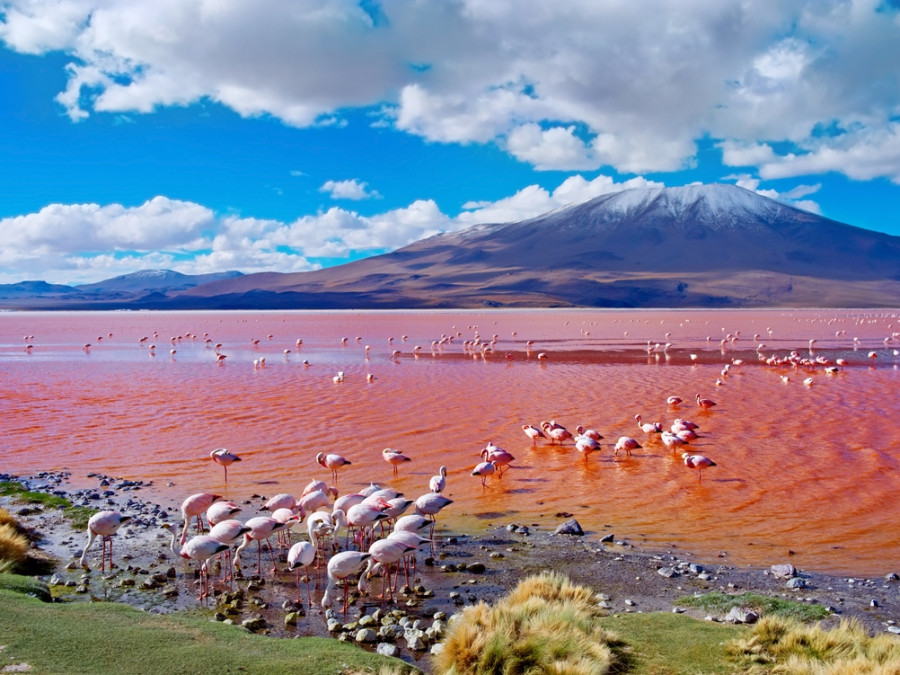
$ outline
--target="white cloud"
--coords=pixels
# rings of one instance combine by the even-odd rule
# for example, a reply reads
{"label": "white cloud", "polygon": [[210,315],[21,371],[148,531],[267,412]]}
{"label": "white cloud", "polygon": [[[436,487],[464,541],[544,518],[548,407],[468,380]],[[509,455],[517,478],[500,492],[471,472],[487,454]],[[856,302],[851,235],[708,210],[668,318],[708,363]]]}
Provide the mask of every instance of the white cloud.
{"label": "white cloud", "polygon": [[328,180],[322,185],[318,191],[329,194],[332,199],[358,200],[362,200],[381,197],[376,190],[369,190],[367,183],[359,181],[355,179],[349,179],[340,181]]}
{"label": "white cloud", "polygon": [[[543,169],[585,170],[609,164],[621,172],[672,171],[691,163],[699,138],[720,140],[729,164],[762,168],[759,175],[797,175],[835,169],[855,178],[900,176],[898,154],[876,153],[869,140],[889,134],[898,111],[900,26],[895,6],[874,0],[760,0],[753,4],[710,0],[660,0],[652,6],[622,1],[571,0],[561,4],[542,0],[429,2],[395,0],[371,12],[354,0],[211,2],[203,0],[5,0],[0,22],[0,40],[21,53],[62,52],[70,56],[67,87],[57,97],[73,121],[97,112],[150,112],[160,106],[183,105],[208,98],[247,116],[268,114],[296,126],[342,123],[342,111],[360,106],[384,111],[379,121],[435,142],[499,144],[516,157]],[[861,129],[840,143],[817,145],[823,128]],[[795,156],[773,159],[767,154],[784,141],[798,146]]]}

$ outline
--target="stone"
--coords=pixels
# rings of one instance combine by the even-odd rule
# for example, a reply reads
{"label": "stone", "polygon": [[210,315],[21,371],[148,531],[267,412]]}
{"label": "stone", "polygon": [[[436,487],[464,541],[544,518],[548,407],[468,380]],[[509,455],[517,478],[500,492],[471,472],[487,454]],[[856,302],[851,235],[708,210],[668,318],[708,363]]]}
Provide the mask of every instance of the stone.
{"label": "stone", "polygon": [[299,620],[302,615],[295,611],[293,611],[286,614],[284,620],[284,624],[287,626],[296,626]]}
{"label": "stone", "polygon": [[357,631],[354,638],[357,643],[371,643],[376,642],[377,638],[377,634],[373,629],[369,628],[362,628]]}
{"label": "stone", "polygon": [[797,589],[806,588],[807,584],[806,580],[800,577],[791,577],[786,583],[786,588]]}
{"label": "stone", "polygon": [[396,624],[382,625],[377,634],[383,639],[396,641],[404,636],[405,632],[404,628]]}
{"label": "stone", "polygon": [[377,624],[375,617],[371,615],[365,615],[360,618],[358,623],[361,628],[367,628]]}
{"label": "stone", "polygon": [[671,567],[662,567],[657,569],[657,573],[661,576],[668,578],[678,577],[679,575],[675,569]]}
{"label": "stone", "polygon": [[394,645],[390,643],[382,642],[377,645],[376,650],[378,654],[383,656],[396,658],[399,653],[399,649]]}
{"label": "stone", "polygon": [[599,541],[602,543],[611,543],[614,541],[615,537],[613,533],[609,533],[609,534],[603,536]]}
{"label": "stone", "polygon": [[267,627],[267,623],[265,619],[261,617],[254,617],[243,620],[241,625],[251,631],[257,631],[265,629]]}
{"label": "stone", "polygon": [[752,624],[757,622],[760,616],[754,611],[746,608],[738,607],[733,607],[725,617],[723,621],[739,624]]}
{"label": "stone", "polygon": [[691,563],[688,567],[689,571],[693,574],[698,575],[702,573],[705,569],[700,565],[695,563]]}
{"label": "stone", "polygon": [[479,562],[476,562],[468,564],[467,569],[470,572],[474,574],[480,574],[484,573],[486,568],[484,563]]}
{"label": "stone", "polygon": [[50,585],[65,585],[65,579],[61,575],[57,574],[53,574],[47,583]]}
{"label": "stone", "polygon": [[900,580],[900,576],[896,573],[893,572],[886,575],[885,579],[889,581],[896,581]]}
{"label": "stone", "polygon": [[777,578],[790,578],[796,576],[796,570],[793,565],[787,563],[783,564],[776,564],[771,566],[770,569],[771,573]]}
{"label": "stone", "polygon": [[577,520],[572,518],[558,525],[555,531],[556,534],[563,534],[568,535],[583,536],[584,532]]}
{"label": "stone", "polygon": [[422,637],[414,636],[410,637],[407,637],[407,648],[412,651],[423,651],[426,649],[426,645]]}
{"label": "stone", "polygon": [[327,628],[330,633],[334,633],[340,631],[342,628],[342,623],[338,620],[332,617],[327,620]]}

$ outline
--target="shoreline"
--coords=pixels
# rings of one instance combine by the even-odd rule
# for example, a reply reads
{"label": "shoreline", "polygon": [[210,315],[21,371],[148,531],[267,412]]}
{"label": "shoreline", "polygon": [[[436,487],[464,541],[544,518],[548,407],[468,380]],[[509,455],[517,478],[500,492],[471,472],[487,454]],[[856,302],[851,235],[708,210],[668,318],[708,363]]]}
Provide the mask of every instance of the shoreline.
{"label": "shoreline", "polygon": [[[275,580],[265,569],[262,579],[255,577],[255,556],[245,555],[243,577],[233,587],[243,591],[227,617],[240,624],[244,619],[262,617],[266,624],[257,631],[276,637],[328,636],[354,639],[349,632],[334,630],[335,622],[352,623],[362,614],[400,610],[424,630],[466,606],[481,601],[493,603],[525,577],[547,570],[562,572],[574,582],[595,589],[600,605],[611,613],[675,611],[700,619],[725,620],[705,610],[679,606],[679,597],[714,591],[730,594],[752,592],[830,608],[824,625],[836,625],[841,619],[856,618],[872,633],[900,633],[900,581],[895,574],[870,578],[843,577],[796,569],[792,577],[777,577],[772,568],[731,566],[727,557],[707,561],[681,550],[651,551],[635,549],[626,539],[558,534],[547,528],[513,521],[494,524],[482,534],[468,535],[439,530],[438,552],[434,558],[425,546],[417,554],[418,562],[409,594],[398,593],[398,602],[384,604],[373,597],[362,598],[350,608],[346,617],[317,605],[325,586],[324,569],[312,576],[315,590],[311,609],[297,602],[294,575],[280,570]],[[194,565],[173,556],[163,522],[180,522],[179,511],[141,499],[140,483],[99,476],[97,481],[110,483],[95,490],[68,491],[65,473],[40,472],[28,477],[0,475],[0,479],[24,483],[33,491],[52,492],[80,505],[86,493],[99,498],[86,500],[97,509],[111,508],[136,518],[114,538],[115,572],[103,574],[94,568],[100,555],[97,542],[88,553],[89,573],[77,565],[87,535],[73,529],[58,511],[25,506],[3,496],[0,501],[23,524],[41,535],[36,547],[58,560],[54,573],[40,578],[52,583],[53,594],[67,601],[114,601],[159,614],[181,611],[206,611],[196,598]],[[398,656],[428,672],[428,648],[438,636],[432,635],[420,649],[410,649],[400,640]],[[212,585],[219,597],[205,606],[209,613],[222,612],[229,589],[215,578]],[[373,596],[380,591],[380,580],[371,580]],[[786,563],[773,559],[773,566]],[[285,621],[294,612],[293,623]]]}

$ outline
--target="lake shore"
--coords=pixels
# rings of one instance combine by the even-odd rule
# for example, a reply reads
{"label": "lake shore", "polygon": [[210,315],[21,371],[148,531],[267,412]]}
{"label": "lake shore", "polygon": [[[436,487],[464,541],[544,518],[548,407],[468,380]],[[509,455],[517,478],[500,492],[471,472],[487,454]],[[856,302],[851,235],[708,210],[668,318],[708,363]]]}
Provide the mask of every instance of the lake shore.
{"label": "lake shore", "polygon": [[[776,572],[790,573],[788,560],[773,560],[773,568],[733,566],[724,550],[716,560],[700,560],[684,550],[644,551],[630,541],[628,533],[617,533],[600,542],[601,535],[566,535],[526,522],[494,522],[477,534],[454,533],[438,527],[435,556],[423,546],[408,592],[401,592],[396,603],[385,603],[373,597],[357,599],[345,617],[339,612],[325,612],[318,604],[325,584],[324,569],[313,575],[313,606],[306,609],[305,586],[299,603],[294,578],[280,562],[276,579],[264,566],[262,578],[256,576],[256,556],[244,554],[241,578],[231,587],[223,583],[214,564],[213,575],[214,602],[198,603],[194,565],[173,556],[163,522],[181,523],[177,509],[143,500],[140,484],[98,475],[98,490],[68,490],[66,474],[42,473],[31,476],[0,476],[1,480],[16,480],[36,491],[53,492],[78,504],[86,502],[99,509],[115,509],[135,519],[116,535],[114,553],[117,570],[103,574],[96,567],[100,550],[97,541],[87,555],[90,572],[77,565],[86,540],[85,532],[74,531],[59,511],[38,509],[0,497],[0,503],[40,536],[38,547],[58,561],[54,574],[41,577],[51,583],[55,596],[68,601],[119,601],[149,612],[202,611],[239,624],[252,617],[265,619],[259,631],[277,637],[342,635],[330,618],[346,624],[380,609],[383,614],[397,608],[426,627],[443,614],[447,616],[476,601],[494,602],[525,576],[549,570],[565,573],[572,581],[596,589],[599,602],[611,612],[682,612],[700,619],[725,620],[724,615],[686,606],[679,599],[698,593],[758,593],[830,608],[829,625],[846,618],[858,618],[871,633],[900,631],[900,582],[892,575],[874,578],[848,578],[795,569],[790,576],[779,576]],[[427,649],[410,650],[402,640],[397,643],[400,657],[428,671]],[[238,592],[238,600],[231,609],[224,601]],[[380,592],[380,581],[372,581],[372,597]],[[559,514],[560,523],[569,519],[567,514]]]}

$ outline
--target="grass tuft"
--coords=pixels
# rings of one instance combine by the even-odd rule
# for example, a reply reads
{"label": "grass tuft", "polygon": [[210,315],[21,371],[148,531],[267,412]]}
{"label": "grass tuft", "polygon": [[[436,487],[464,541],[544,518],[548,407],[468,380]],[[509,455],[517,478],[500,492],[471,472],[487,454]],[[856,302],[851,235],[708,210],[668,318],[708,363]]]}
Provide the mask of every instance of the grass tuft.
{"label": "grass tuft", "polygon": [[24,562],[30,547],[29,540],[12,525],[8,524],[0,525],[0,561],[12,563],[13,567],[14,566]]}
{"label": "grass tuft", "polygon": [[437,672],[462,674],[499,673],[552,673],[572,675],[609,673],[614,666],[621,666],[626,657],[616,636],[601,627],[599,620],[602,615],[590,589],[572,584],[565,576],[557,573],[546,573],[524,579],[510,594],[500,600],[492,607],[483,603],[467,608],[451,623],[441,652],[432,659]]}
{"label": "grass tuft", "polygon": [[752,628],[748,636],[731,643],[728,648],[729,654],[742,665],[742,672],[753,674],[778,673],[789,675],[884,675],[900,673],[900,639],[884,634],[872,637],[857,620],[843,620],[836,629],[826,629],[816,625],[803,625],[795,620],[772,616],[764,618]]}
{"label": "grass tuft", "polygon": [[8,496],[16,501],[51,509],[61,509],[63,514],[75,529],[86,529],[88,520],[98,510],[88,507],[81,507],[73,506],[69,500],[56,495],[28,490],[18,482],[12,481],[0,481],[0,496]]}
{"label": "grass tuft", "polygon": [[756,611],[761,615],[776,616],[793,619],[802,622],[817,621],[829,616],[828,610],[821,605],[804,603],[755,593],[729,594],[716,591],[700,595],[683,596],[677,601],[680,605],[701,608],[711,612],[724,613],[735,607],[744,607]]}
{"label": "grass tuft", "polygon": [[17,593],[26,595],[37,598],[45,602],[52,602],[52,597],[49,589],[46,584],[31,577],[8,573],[0,572],[0,589],[8,590]]}

